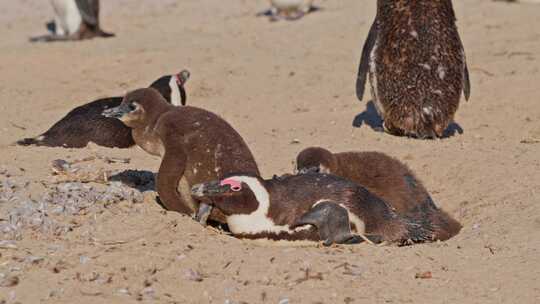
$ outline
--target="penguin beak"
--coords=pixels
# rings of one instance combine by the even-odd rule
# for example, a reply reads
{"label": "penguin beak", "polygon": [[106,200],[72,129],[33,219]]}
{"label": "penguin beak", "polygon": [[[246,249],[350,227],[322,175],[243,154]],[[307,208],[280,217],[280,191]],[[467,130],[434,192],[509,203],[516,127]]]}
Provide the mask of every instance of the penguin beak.
{"label": "penguin beak", "polygon": [[217,196],[226,193],[230,191],[230,185],[222,185],[221,186],[220,181],[213,181],[211,182],[203,183],[195,185],[192,187],[191,192],[192,196],[197,198]]}
{"label": "penguin beak", "polygon": [[123,103],[120,106],[112,108],[106,109],[102,112],[102,115],[109,118],[114,118],[119,119],[123,117],[123,116],[131,111],[128,105]]}

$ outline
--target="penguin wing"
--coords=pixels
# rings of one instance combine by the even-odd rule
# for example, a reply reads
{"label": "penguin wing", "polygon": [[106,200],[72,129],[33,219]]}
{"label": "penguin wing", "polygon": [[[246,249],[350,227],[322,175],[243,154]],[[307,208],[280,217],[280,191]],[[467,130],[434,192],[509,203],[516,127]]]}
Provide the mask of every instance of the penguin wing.
{"label": "penguin wing", "polygon": [[466,100],[468,101],[470,97],[471,88],[470,87],[470,82],[469,73],[466,61],[465,62],[464,66],[463,79],[463,92]]}
{"label": "penguin wing", "polygon": [[75,0],[76,3],[82,18],[84,22],[92,26],[96,27],[99,25],[99,21],[98,17],[99,13],[99,0]]}
{"label": "penguin wing", "polygon": [[357,98],[361,101],[363,98],[365,88],[365,84],[367,76],[369,69],[370,58],[370,54],[375,44],[377,36],[377,19],[375,19],[369,31],[368,36],[364,44],[362,52],[361,59],[358,71],[356,85],[356,90]]}

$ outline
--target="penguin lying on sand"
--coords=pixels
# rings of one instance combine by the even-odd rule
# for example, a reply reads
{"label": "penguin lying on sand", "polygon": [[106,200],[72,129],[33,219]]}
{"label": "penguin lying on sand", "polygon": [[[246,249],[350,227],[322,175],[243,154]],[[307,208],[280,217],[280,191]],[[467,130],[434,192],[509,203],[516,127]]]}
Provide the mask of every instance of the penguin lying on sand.
{"label": "penguin lying on sand", "polygon": [[[446,240],[457,234],[461,230],[462,225],[444,211],[437,207],[423,184],[407,166],[398,160],[379,152],[353,152],[333,153],[323,148],[317,147],[310,147],[300,152],[296,158],[297,169],[300,173],[313,172],[332,174],[345,178],[362,186],[388,203],[397,214],[407,216],[430,215],[429,219],[434,228],[434,238],[438,240]],[[428,212],[416,212],[419,210],[431,210]]]}
{"label": "penguin lying on sand", "polygon": [[403,216],[396,213],[387,203],[358,184],[333,175],[312,173],[298,175],[289,175],[268,180],[250,174],[234,175],[220,180],[202,183],[192,187],[192,194],[195,198],[208,200],[226,216],[229,229],[237,237],[255,239],[265,238],[273,240],[302,240],[323,241],[326,246],[336,243],[359,243],[365,241],[376,243],[387,242],[402,245],[419,242],[435,241],[434,233],[437,228],[429,221],[431,209],[417,210],[418,216]]}
{"label": "penguin lying on sand", "polygon": [[[102,116],[102,112],[107,109],[116,107],[121,104],[123,97],[111,97],[94,101],[78,107],[71,111],[48,130],[39,136],[32,138],[27,138],[17,141],[17,145],[27,146],[31,145],[55,147],[78,148],[86,147],[90,141],[100,146],[122,148],[128,148],[135,145],[130,128],[126,126],[117,119]],[[166,101],[176,106],[186,105],[186,96],[184,85],[191,75],[187,70],[183,70],[179,74],[162,76],[149,86],[155,89],[164,97]]]}

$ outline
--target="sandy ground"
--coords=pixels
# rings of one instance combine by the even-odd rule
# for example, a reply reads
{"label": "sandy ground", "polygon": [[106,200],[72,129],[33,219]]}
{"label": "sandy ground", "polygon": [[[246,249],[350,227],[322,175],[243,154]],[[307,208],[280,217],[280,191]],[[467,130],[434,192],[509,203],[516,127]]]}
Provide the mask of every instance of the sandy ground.
{"label": "sandy ground", "polygon": [[[540,105],[540,6],[476,0],[455,1],[458,23],[467,54],[473,89],[471,101],[463,102],[455,118],[465,133],[442,140],[419,141],[376,133],[367,126],[358,127],[358,115],[367,108],[355,98],[354,82],[362,44],[375,12],[375,1],[342,0],[316,2],[325,9],[297,22],[272,23],[253,15],[267,7],[266,1],[230,0],[149,1],[137,0],[103,1],[102,26],[118,35],[113,39],[51,44],[28,44],[28,36],[43,34],[43,25],[52,15],[46,0],[0,1],[0,75],[0,225],[29,213],[30,219],[19,223],[16,230],[0,232],[0,303],[309,303],[540,303]],[[165,212],[155,203],[153,191],[142,194],[121,186],[111,195],[111,186],[95,184],[56,184],[49,164],[55,159],[73,160],[92,156],[130,158],[129,164],[94,159],[77,165],[91,173],[101,168],[111,170],[134,169],[156,171],[160,161],[138,149],[116,150],[91,146],[85,149],[25,148],[10,145],[17,139],[41,133],[73,107],[100,97],[121,95],[130,89],[146,86],[160,75],[176,72],[185,67],[193,73],[188,86],[188,103],[217,112],[237,128],[251,147],[265,176],[292,171],[294,155],[306,146],[322,145],[336,151],[357,150],[381,150],[406,162],[424,182],[438,204],[464,224],[461,234],[446,242],[399,248],[363,245],[331,248],[266,245],[237,239],[203,227],[178,214]],[[88,198],[88,205],[72,210],[67,207],[72,197]],[[72,196],[49,198],[56,188],[73,186]],[[431,279],[414,278],[417,273],[431,272]]]}

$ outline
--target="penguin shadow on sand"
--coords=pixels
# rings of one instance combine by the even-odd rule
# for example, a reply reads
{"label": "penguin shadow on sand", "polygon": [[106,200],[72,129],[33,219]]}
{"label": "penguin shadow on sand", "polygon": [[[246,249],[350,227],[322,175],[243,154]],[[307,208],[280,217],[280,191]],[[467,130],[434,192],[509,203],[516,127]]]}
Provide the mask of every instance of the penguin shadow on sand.
{"label": "penguin shadow on sand", "polygon": [[[378,113],[372,100],[368,101],[365,110],[357,115],[355,117],[352,123],[353,127],[357,128],[361,128],[365,124],[373,130],[377,132],[384,132],[384,122]],[[458,134],[461,135],[465,132],[463,129],[458,123],[452,122],[445,131],[442,138],[449,138],[454,136]]]}
{"label": "penguin shadow on sand", "polygon": [[[157,174],[150,171],[142,170],[133,170],[129,169],[120,172],[109,177],[109,181],[121,182],[123,184],[129,187],[137,190],[143,193],[146,192],[152,191],[157,193],[156,184],[156,180]],[[224,223],[220,223],[211,219],[208,219],[206,224],[214,228],[219,229],[225,232],[229,232],[228,225]],[[156,202],[159,206],[165,210],[168,210],[161,200],[158,194],[156,197]]]}
{"label": "penguin shadow on sand", "polygon": [[120,182],[125,185],[141,192],[156,191],[155,179],[157,174],[149,171],[141,170],[133,170],[129,169],[115,174],[109,177],[109,181]]}

